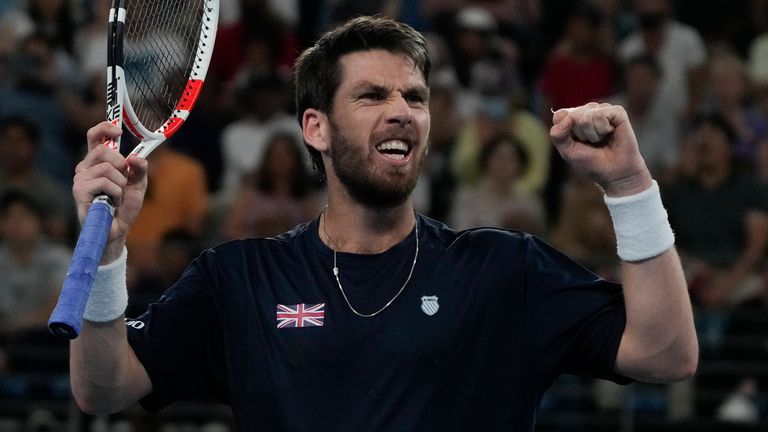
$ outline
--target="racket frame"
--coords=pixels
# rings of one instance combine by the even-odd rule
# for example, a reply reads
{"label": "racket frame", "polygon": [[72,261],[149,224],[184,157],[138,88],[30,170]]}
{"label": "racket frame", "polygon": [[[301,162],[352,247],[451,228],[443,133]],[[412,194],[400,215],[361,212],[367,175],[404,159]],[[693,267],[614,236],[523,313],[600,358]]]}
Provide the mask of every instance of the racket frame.
{"label": "racket frame", "polygon": [[[219,0],[204,0],[204,14],[193,64],[184,89],[170,118],[156,130],[152,131],[146,128],[137,117],[130,100],[123,64],[123,47],[126,30],[126,0],[112,0],[108,21],[107,84],[106,118],[109,123],[118,127],[124,126],[141,141],[130,153],[145,158],[183,125],[200,94],[212,56],[218,23]],[[73,339],[80,335],[85,308],[108,238],[116,208],[111,198],[105,194],[98,194],[94,198],[88,210],[58,302],[48,322],[49,328],[53,334],[64,339]],[[104,144],[116,151],[120,150],[120,137],[108,141]]]}

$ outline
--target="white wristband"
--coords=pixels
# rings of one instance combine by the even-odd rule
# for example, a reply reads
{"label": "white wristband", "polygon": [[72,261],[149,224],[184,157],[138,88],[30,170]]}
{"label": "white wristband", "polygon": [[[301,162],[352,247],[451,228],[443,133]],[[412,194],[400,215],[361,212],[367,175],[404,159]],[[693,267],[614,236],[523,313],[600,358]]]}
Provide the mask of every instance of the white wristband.
{"label": "white wristband", "polygon": [[127,248],[124,247],[120,257],[112,263],[103,266],[99,266],[91,292],[83,315],[84,319],[94,322],[106,322],[114,320],[118,318],[125,312],[128,302],[128,297],[126,280],[127,258]]}
{"label": "white wristband", "polygon": [[621,197],[612,197],[604,196],[604,200],[611,215],[617,240],[617,251],[620,258],[625,261],[640,261],[657,256],[674,246],[674,234],[668,221],[667,213],[662,203],[658,184],[654,180],[652,186],[646,190],[637,194]]}

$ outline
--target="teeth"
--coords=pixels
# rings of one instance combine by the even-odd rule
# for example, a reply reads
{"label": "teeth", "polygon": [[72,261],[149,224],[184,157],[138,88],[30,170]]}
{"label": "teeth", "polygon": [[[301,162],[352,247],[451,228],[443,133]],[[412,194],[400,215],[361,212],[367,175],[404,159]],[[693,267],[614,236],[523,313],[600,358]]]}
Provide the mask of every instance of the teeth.
{"label": "teeth", "polygon": [[382,151],[399,151],[405,153],[407,153],[409,149],[408,145],[405,142],[397,140],[390,140],[392,141],[387,141],[377,146],[377,150]]}

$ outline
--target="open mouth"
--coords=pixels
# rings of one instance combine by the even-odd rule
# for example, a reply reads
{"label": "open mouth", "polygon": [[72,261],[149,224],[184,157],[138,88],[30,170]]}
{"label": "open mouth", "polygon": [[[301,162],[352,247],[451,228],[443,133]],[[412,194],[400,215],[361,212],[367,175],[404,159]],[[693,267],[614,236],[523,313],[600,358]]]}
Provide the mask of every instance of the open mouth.
{"label": "open mouth", "polygon": [[387,158],[394,160],[401,160],[407,157],[411,150],[411,145],[405,141],[399,140],[388,140],[377,145],[376,150]]}

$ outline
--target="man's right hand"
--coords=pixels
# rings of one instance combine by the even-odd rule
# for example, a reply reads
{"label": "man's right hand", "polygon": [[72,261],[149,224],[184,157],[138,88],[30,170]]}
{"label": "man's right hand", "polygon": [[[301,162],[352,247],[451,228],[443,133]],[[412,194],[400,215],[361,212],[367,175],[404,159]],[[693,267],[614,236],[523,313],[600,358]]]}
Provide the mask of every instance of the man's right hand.
{"label": "man's right hand", "polygon": [[107,122],[103,122],[89,129],[87,134],[88,152],[84,159],[77,165],[73,182],[73,194],[77,207],[78,216],[81,224],[83,223],[89,207],[94,196],[104,193],[112,198],[116,206],[115,216],[110,231],[108,243],[104,251],[101,264],[108,264],[120,256],[129,230],[141,208],[147,187],[148,162],[144,159],[136,156],[123,157],[120,153],[109,148],[105,143],[121,135],[122,131]]}

